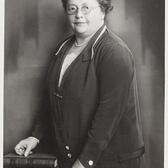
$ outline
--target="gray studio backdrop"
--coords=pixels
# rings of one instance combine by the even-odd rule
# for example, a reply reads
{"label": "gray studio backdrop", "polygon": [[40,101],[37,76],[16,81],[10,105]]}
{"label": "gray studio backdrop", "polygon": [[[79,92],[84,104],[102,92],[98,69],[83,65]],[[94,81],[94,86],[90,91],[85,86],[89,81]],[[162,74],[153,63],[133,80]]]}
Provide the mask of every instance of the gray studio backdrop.
{"label": "gray studio backdrop", "polygon": [[[18,141],[28,136],[31,131],[35,114],[39,108],[41,100],[41,95],[44,76],[48,61],[49,61],[50,53],[60,41],[66,37],[70,33],[67,24],[60,0],[5,0],[5,77],[4,100],[5,104],[4,113],[4,154],[10,152]],[[146,147],[146,152],[145,157],[146,165],[141,168],[163,168],[163,131],[164,111],[163,107],[164,97],[164,0],[114,0],[114,11],[108,17],[108,27],[113,30],[127,42],[135,57],[138,76],[138,87],[140,98],[141,115],[143,124],[144,136]]]}

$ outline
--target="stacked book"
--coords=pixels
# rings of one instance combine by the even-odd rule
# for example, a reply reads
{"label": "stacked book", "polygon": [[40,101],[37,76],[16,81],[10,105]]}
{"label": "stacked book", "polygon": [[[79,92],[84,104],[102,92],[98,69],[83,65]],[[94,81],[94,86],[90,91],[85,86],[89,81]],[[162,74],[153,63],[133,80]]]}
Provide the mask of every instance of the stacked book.
{"label": "stacked book", "polygon": [[38,153],[32,154],[26,157],[25,156],[21,156],[11,153],[13,154],[8,154],[4,156],[3,162],[4,168],[56,168],[56,167],[58,168],[57,164],[57,160],[56,156],[50,155],[51,154],[46,154]]}

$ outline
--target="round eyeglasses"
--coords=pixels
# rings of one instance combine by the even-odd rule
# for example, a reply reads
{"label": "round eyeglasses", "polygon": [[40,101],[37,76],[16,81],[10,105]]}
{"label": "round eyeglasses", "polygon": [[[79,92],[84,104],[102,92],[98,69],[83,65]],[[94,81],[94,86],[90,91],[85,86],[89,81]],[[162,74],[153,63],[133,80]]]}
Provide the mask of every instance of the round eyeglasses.
{"label": "round eyeglasses", "polygon": [[92,7],[85,5],[80,8],[77,6],[73,4],[74,5],[67,5],[66,9],[66,13],[69,15],[73,15],[77,14],[78,10],[80,9],[81,12],[85,15],[89,14],[92,10],[98,8],[99,6]]}

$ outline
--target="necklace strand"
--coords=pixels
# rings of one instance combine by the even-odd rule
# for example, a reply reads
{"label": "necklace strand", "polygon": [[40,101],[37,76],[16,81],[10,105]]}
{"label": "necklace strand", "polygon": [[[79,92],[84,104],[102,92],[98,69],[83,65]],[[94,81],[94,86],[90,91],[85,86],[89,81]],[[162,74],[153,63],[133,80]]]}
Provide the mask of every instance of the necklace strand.
{"label": "necklace strand", "polygon": [[79,44],[75,41],[74,43],[75,47],[81,47],[88,43],[88,41],[84,42],[80,44]]}

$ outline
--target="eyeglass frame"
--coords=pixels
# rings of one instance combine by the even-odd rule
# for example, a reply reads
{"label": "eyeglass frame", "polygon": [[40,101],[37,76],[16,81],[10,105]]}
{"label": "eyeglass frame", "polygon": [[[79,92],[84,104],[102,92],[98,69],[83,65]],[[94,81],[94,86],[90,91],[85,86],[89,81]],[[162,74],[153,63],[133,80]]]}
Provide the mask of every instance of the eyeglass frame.
{"label": "eyeglass frame", "polygon": [[[81,9],[79,10],[83,13],[81,14],[87,15],[93,10],[99,7],[100,7],[100,5],[92,7],[91,7],[84,5],[79,8],[77,5],[73,4],[74,5],[70,5],[68,6],[67,4],[66,9],[67,10],[65,10],[68,15],[76,15],[78,13],[79,9]],[[72,6],[76,7],[76,10],[72,13],[68,13],[68,9],[67,11],[68,7],[69,7]],[[83,9],[84,7],[88,7],[91,9],[87,12],[82,11],[82,7]]]}

